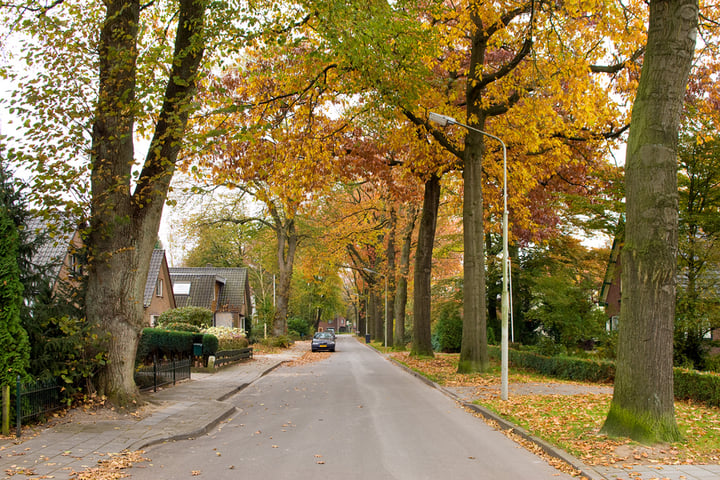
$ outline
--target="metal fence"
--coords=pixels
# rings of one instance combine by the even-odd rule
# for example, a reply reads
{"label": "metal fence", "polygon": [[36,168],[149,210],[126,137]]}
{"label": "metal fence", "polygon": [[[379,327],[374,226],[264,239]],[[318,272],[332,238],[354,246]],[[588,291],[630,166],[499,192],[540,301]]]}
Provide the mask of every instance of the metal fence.
{"label": "metal fence", "polygon": [[215,368],[220,367],[224,365],[229,364],[245,359],[252,358],[253,352],[253,348],[243,348],[245,349],[232,350],[228,350],[217,352],[215,356]]}
{"label": "metal fence", "polygon": [[166,360],[162,361],[154,360],[153,365],[141,367],[134,372],[135,383],[141,391],[147,391],[151,390],[156,391],[158,387],[175,383],[182,380],[190,379],[192,362],[190,358],[179,360]]}
{"label": "metal fence", "polygon": [[65,405],[62,385],[58,384],[56,380],[41,380],[27,383],[21,382],[19,375],[17,381],[15,401],[16,400],[15,416],[16,416],[17,437],[21,437],[21,429],[23,421],[40,418],[45,414],[63,408]]}

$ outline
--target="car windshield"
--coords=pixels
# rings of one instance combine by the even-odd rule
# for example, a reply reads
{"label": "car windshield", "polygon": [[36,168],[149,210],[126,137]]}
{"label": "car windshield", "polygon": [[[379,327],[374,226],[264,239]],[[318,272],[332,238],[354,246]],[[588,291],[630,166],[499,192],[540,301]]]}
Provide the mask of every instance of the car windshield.
{"label": "car windshield", "polygon": [[333,338],[332,337],[332,335],[330,333],[324,332],[319,332],[315,334],[314,338],[321,339]]}

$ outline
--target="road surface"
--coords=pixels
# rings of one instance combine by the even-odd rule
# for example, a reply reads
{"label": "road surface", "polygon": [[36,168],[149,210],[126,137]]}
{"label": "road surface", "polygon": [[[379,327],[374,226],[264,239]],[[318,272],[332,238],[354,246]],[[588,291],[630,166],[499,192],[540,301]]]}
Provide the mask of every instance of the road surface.
{"label": "road surface", "polygon": [[389,479],[468,479],[517,480],[568,479],[573,477],[560,472],[462,409],[451,399],[402,370],[351,337],[338,336],[337,351],[324,360],[304,365],[279,368],[236,395],[233,400],[240,411],[216,430],[200,438],[150,447],[145,456],[151,459],[126,471],[134,480],[199,478],[216,479],[243,478],[269,480],[323,478],[384,480]]}

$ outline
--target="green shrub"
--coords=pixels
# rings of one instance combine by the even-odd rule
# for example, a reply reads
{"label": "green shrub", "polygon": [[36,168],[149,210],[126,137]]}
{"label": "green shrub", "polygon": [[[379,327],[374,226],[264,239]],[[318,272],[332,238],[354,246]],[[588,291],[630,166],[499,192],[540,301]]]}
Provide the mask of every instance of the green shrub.
{"label": "green shrub", "polygon": [[443,352],[459,352],[461,347],[463,326],[463,321],[460,314],[460,305],[458,302],[448,301],[439,306],[438,311],[438,319],[435,325],[435,330],[439,350]]}
{"label": "green shrub", "polygon": [[288,331],[295,331],[297,338],[308,336],[310,332],[310,326],[304,319],[300,318],[291,318],[287,320],[288,327]]}
{"label": "green shrub", "polygon": [[[614,381],[615,367],[613,362],[557,356],[550,357],[527,351],[509,350],[508,354],[510,363],[515,366],[532,370],[547,376],[569,380],[604,383]],[[495,346],[489,346],[489,354],[496,359],[500,359],[500,348]]]}
{"label": "green shrub", "polygon": [[703,403],[707,405],[716,407],[720,406],[720,375],[708,372],[701,372],[694,370],[689,370],[675,367],[674,370],[674,390],[675,398],[680,399],[687,399]]}
{"label": "green shrub", "polygon": [[178,331],[182,331],[194,333],[201,333],[201,328],[192,324],[188,323],[180,322],[171,322],[163,325],[161,328],[167,330]]}
{"label": "green shrub", "polygon": [[211,326],[213,321],[213,315],[211,311],[205,308],[200,307],[188,306],[169,310],[160,315],[158,319],[158,326],[165,329],[167,324],[176,323],[187,323],[202,328]]}
{"label": "green shrub", "polygon": [[291,346],[294,342],[286,335],[282,335],[275,337],[269,337],[261,341],[262,344],[270,347],[287,348]]}
{"label": "green shrub", "polygon": [[202,335],[203,356],[215,355],[218,351],[219,342],[217,336],[207,333]]}
{"label": "green shrub", "polygon": [[187,357],[192,355],[193,341],[193,333],[187,332],[172,331],[156,328],[145,328],[142,332],[137,351],[136,358],[136,362],[142,363],[156,355],[160,358],[165,357],[169,358],[176,357]]}

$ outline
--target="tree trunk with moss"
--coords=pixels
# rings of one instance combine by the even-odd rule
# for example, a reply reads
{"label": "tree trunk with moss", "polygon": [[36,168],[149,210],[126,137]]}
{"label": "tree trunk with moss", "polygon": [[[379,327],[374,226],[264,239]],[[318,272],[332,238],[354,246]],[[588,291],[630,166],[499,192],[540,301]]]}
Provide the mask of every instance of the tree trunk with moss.
{"label": "tree trunk with moss", "polygon": [[684,94],[694,51],[697,27],[698,3],[692,0],[650,1],[650,19],[646,52],[636,99],[634,104],[626,158],[626,236],[622,254],[622,293],[618,345],[617,368],[613,398],[603,431],[611,435],[626,436],[644,443],[677,441],[681,436],[674,416],[673,373],[673,327],[674,323],[678,234],[678,208],[676,150]]}

